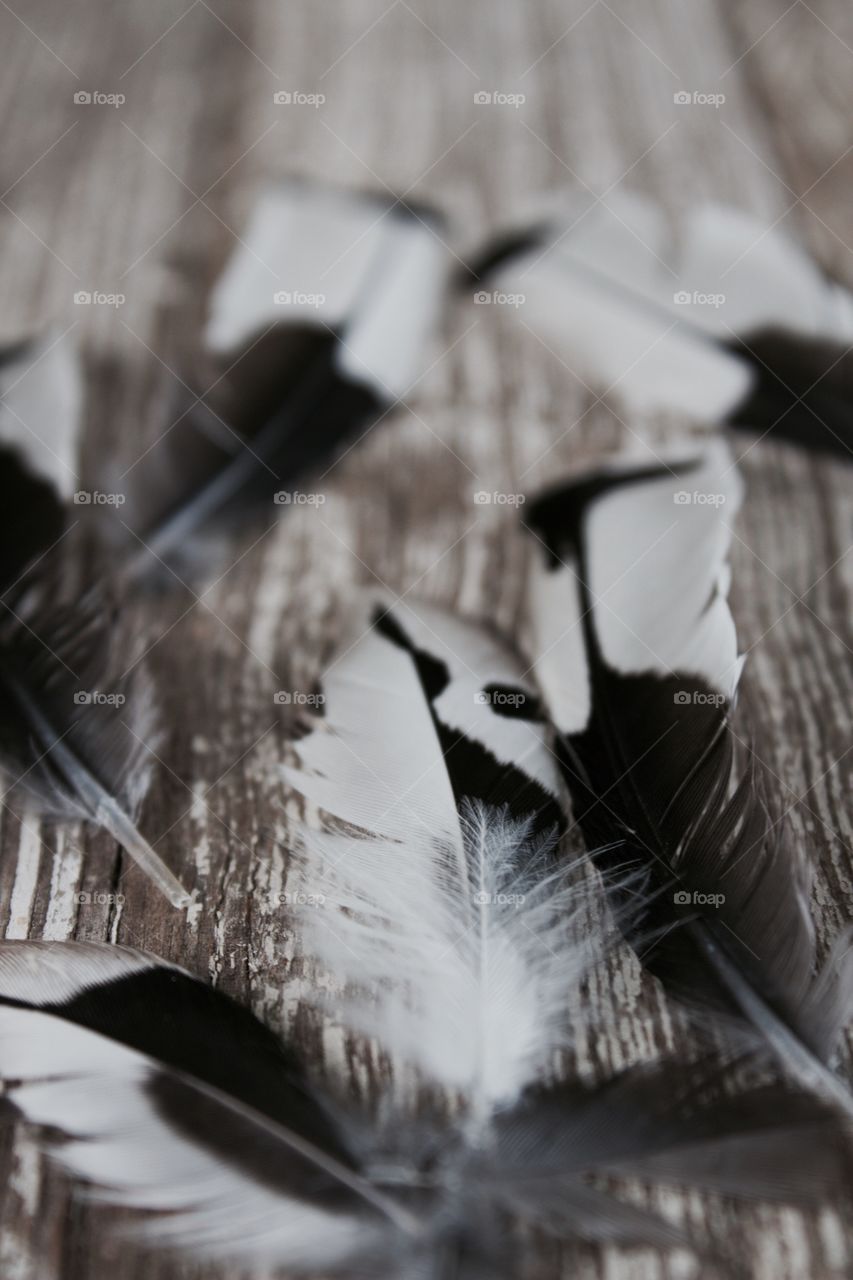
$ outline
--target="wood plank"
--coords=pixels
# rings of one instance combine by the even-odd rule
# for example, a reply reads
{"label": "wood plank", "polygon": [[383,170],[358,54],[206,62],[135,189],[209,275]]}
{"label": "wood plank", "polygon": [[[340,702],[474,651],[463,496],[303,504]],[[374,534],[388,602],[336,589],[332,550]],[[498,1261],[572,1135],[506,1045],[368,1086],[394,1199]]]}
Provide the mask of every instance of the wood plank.
{"label": "wood plank", "polygon": [[[733,201],[773,220],[800,194],[808,202],[788,215],[826,264],[853,280],[844,178],[849,174],[850,19],[841,0],[797,4],[762,38],[781,10],[769,2],[637,0],[629,7],[583,0],[433,0],[348,0],[347,4],[153,0],[141,7],[11,1],[0,13],[8,69],[0,93],[4,115],[2,287],[10,330],[57,318],[83,342],[90,378],[83,483],[100,474],[105,457],[123,471],[163,432],[173,380],[202,321],[206,292],[241,228],[259,181],[291,172],[435,201],[450,213],[449,244],[461,255],[486,232],[581,193],[598,197],[621,183],[656,195],[675,212],[700,197]],[[519,631],[525,554],[511,509],[475,505],[475,491],[527,492],[638,433],[656,441],[685,424],[627,420],[621,405],[600,403],[581,377],[501,309],[460,302],[447,316],[433,366],[398,411],[322,479],[323,506],[295,510],[234,546],[230,570],[199,599],[136,600],[134,625],[160,636],[150,655],[169,730],[142,827],[199,891],[187,927],[100,833],[50,830],[3,812],[0,834],[0,925],[8,936],[106,938],[148,948],[214,980],[279,1029],[289,1027],[328,1076],[369,1095],[377,1077],[370,1049],[344,1043],[301,1003],[308,983],[291,919],[276,901],[286,883],[290,817],[276,769],[285,757],[287,723],[274,691],[310,687],[332,649],[347,593],[355,578],[424,596]],[[814,905],[824,947],[853,914],[850,855],[851,558],[848,553],[852,496],[844,467],[763,442],[743,458],[750,492],[735,546],[735,611],[747,647],[756,750],[777,773],[795,831],[820,865]],[[79,1207],[61,1176],[38,1160],[26,1133],[5,1134],[0,1270],[15,1280],[235,1277],[233,1268],[198,1268],[117,1245],[107,1229],[114,1217]],[[652,1192],[652,1203],[732,1251],[759,1280],[830,1280],[849,1269],[851,1239],[835,1215],[734,1207],[694,1195]],[[591,992],[602,1028],[581,1043],[581,1063],[594,1074],[655,1053],[684,1034],[661,994],[625,952],[606,966]],[[615,1251],[543,1256],[538,1273],[627,1280],[690,1275],[686,1260]],[[126,294],[120,309],[74,306],[78,288]],[[724,106],[677,108],[674,91],[725,92]],[[75,105],[79,88],[126,94],[120,108]],[[326,94],[321,108],[275,105],[277,89]],[[120,911],[77,903],[78,891],[123,893]],[[475,104],[478,90],[525,94],[521,108]]]}

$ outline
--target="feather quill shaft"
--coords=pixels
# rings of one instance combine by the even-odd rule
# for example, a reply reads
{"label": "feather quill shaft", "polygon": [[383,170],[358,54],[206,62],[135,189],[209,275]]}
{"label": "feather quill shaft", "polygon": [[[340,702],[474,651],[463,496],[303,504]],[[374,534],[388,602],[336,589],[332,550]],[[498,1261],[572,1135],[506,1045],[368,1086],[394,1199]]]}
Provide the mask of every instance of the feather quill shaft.
{"label": "feather quill shaft", "polygon": [[687,927],[697,946],[728,991],[742,1014],[755,1029],[788,1075],[804,1089],[823,1098],[853,1120],[853,1096],[848,1088],[791,1027],[786,1024],[727,955],[725,947],[702,922],[691,922]]}
{"label": "feather quill shaft", "polygon": [[67,782],[70,791],[81,800],[88,817],[96,824],[106,829],[175,907],[182,908],[189,904],[190,896],[177,878],[142,835],[124,807],[98,779],[84,760],[66,742],[70,728],[59,734],[42,713],[37,702],[24,687],[13,678],[6,682],[37,738],[39,747],[56,767]]}

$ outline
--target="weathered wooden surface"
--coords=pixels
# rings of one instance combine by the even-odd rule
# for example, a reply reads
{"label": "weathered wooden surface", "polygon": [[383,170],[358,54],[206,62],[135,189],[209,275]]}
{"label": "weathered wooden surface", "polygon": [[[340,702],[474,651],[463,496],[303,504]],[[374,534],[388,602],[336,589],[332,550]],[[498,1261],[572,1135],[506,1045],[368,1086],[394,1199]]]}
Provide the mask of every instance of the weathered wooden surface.
{"label": "weathered wooden surface", "polygon": [[[451,244],[460,253],[487,229],[527,215],[542,194],[636,186],[678,207],[700,197],[736,202],[801,234],[824,263],[853,284],[853,223],[850,212],[853,16],[843,0],[796,0],[788,9],[769,0],[637,0],[631,5],[581,0],[290,0],[146,0],[146,4],[2,0],[2,293],[8,335],[53,317],[84,344],[89,374],[84,480],[106,455],[126,469],[162,432],[176,334],[197,332],[209,284],[234,242],[261,179],[291,171],[341,183],[388,188],[442,204],[452,216]],[[660,424],[624,423],[510,314],[460,302],[445,324],[433,366],[398,411],[322,479],[323,506],[297,509],[234,548],[225,573],[198,597],[138,603],[139,620],[165,633],[151,653],[168,729],[142,826],[198,893],[188,921],[167,907],[107,838],[87,830],[51,831],[2,811],[0,926],[9,937],[111,939],[147,948],[217,982],[279,1028],[288,1024],[329,1071],[367,1090],[373,1065],[364,1047],[349,1051],[299,1004],[305,981],[286,912],[272,900],[285,882],[288,821],[274,766],[284,757],[285,725],[273,692],[310,686],[333,642],[342,591],[358,578],[455,606],[518,630],[524,558],[511,509],[474,505],[475,490],[521,491],[615,445],[627,431],[664,431]],[[850,870],[852,503],[849,468],[770,445],[739,441],[750,491],[734,547],[734,602],[748,662],[757,751],[777,775],[791,823],[819,866],[814,907],[824,945],[853,914]],[[136,1252],[109,1235],[110,1215],[85,1211],[23,1133],[5,1131],[0,1273],[7,1280],[197,1277],[197,1269]],[[851,1274],[851,1239],[840,1220],[655,1193],[660,1206],[741,1254],[746,1272],[764,1280],[819,1280]],[[594,988],[606,1030],[583,1050],[591,1070],[652,1054],[676,1033],[661,995],[623,955]],[[634,1280],[692,1275],[690,1258],[587,1251],[567,1259],[545,1258],[538,1274]],[[72,305],[79,289],[126,294],[122,307]],[[726,94],[722,107],[674,105],[678,89]],[[322,107],[274,105],[274,91],[325,93]],[[523,107],[475,105],[477,90],[525,94]],[[77,90],[125,94],[121,107],[74,104]],[[123,893],[119,911],[76,902],[79,891]]]}

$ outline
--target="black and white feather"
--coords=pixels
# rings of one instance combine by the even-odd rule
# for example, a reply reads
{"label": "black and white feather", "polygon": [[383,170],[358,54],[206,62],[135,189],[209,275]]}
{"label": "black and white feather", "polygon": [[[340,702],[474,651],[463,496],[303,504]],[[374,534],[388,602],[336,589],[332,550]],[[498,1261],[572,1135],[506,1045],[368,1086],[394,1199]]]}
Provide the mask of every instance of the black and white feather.
{"label": "black and white feather", "polygon": [[405,1209],[389,1203],[359,1175],[357,1156],[345,1144],[342,1131],[303,1075],[296,1059],[251,1014],[186,973],[141,952],[98,944],[0,943],[0,1063],[9,1101],[28,1122],[63,1136],[54,1154],[68,1171],[92,1184],[96,1201],[159,1213],[146,1230],[151,1243],[207,1257],[236,1256],[266,1266],[284,1261],[294,1270],[330,1268],[370,1252],[377,1230],[403,1231],[412,1224]]}
{"label": "black and white feather", "polygon": [[523,319],[584,377],[592,376],[638,413],[669,410],[711,423],[727,423],[849,458],[853,449],[853,295],[841,285],[826,279],[813,261],[782,232],[733,207],[702,205],[687,214],[673,231],[662,209],[641,195],[618,192],[567,219],[556,220],[487,249],[473,275],[524,295]]}
{"label": "black and white feather", "polygon": [[287,505],[296,486],[325,471],[407,392],[428,367],[429,339],[438,322],[447,289],[449,258],[436,214],[398,201],[291,181],[266,189],[212,294],[196,396],[183,389],[170,429],[134,470],[132,499],[122,516],[141,541],[131,573],[149,572],[159,558],[169,563],[186,551],[186,539],[260,503]]}
{"label": "black and white feather", "polygon": [[425,607],[376,605],[374,622],[323,679],[324,715],[296,746],[300,768],[285,770],[286,781],[337,822],[335,830],[304,832],[306,888],[325,901],[325,910],[306,914],[302,927],[304,948],[354,988],[343,1008],[347,1023],[378,1037],[383,1047],[445,1087],[463,1091],[478,1110],[517,1099],[530,1080],[544,1072],[566,1040],[566,996],[596,957],[595,946],[584,939],[576,921],[584,891],[557,869],[552,855],[562,816],[559,775],[534,693],[518,660],[482,629]]}
{"label": "black and white feather", "polygon": [[530,580],[533,667],[559,731],[564,772],[588,846],[613,848],[620,864],[644,870],[653,897],[634,930],[645,960],[673,991],[695,1003],[740,1014],[793,1078],[853,1114],[853,1095],[827,1067],[853,1009],[853,971],[849,954],[836,951],[819,974],[809,902],[810,867],[803,851],[794,847],[786,826],[772,819],[766,773],[743,751],[731,722],[742,665],[728,601],[730,529],[740,497],[740,481],[728,452],[720,442],[699,450],[687,442],[678,456],[618,464],[545,492],[529,509],[525,520],[536,541]]}

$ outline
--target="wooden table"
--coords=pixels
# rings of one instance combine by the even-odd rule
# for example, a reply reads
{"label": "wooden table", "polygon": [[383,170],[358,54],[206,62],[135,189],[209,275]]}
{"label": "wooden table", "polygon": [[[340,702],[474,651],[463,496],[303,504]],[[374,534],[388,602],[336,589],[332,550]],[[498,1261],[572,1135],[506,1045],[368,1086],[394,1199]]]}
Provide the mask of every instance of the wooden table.
{"label": "wooden table", "polygon": [[[452,216],[449,243],[462,256],[486,231],[536,212],[542,197],[634,186],[678,209],[705,197],[738,203],[799,236],[825,266],[852,284],[853,10],[843,1],[636,0],[630,5],[604,0],[291,0],[155,0],[118,6],[91,0],[0,0],[4,56],[2,193],[4,337],[52,319],[79,339],[87,364],[87,423],[80,478],[95,476],[107,458],[123,471],[161,436],[182,344],[200,329],[208,288],[232,247],[263,179],[293,172],[439,203]],[[448,316],[431,367],[398,411],[322,479],[323,506],[294,509],[230,548],[220,575],[198,595],[134,601],[135,624],[161,636],[150,653],[167,729],[141,826],[198,893],[189,919],[170,909],[108,838],[89,829],[57,830],[2,812],[0,927],[9,938],[108,939],[150,949],[221,985],[278,1029],[288,1026],[322,1068],[369,1093],[377,1066],[368,1046],[346,1044],[300,1004],[307,982],[288,915],[272,899],[285,883],[290,825],[276,766],[284,757],[288,723],[274,691],[308,687],[333,647],[343,594],[358,579],[443,603],[518,631],[526,552],[511,510],[473,503],[475,490],[533,491],[538,484],[619,444],[626,432],[621,405],[603,402],[506,309],[459,302]],[[735,537],[733,602],[744,649],[756,751],[774,772],[791,824],[819,867],[813,905],[823,948],[850,919],[851,633],[853,487],[849,466],[739,437],[749,494]],[[23,1133],[4,1129],[0,1272],[5,1280],[123,1280],[238,1275],[139,1254],[108,1233],[116,1215],[85,1211]],[[851,1237],[832,1211],[813,1216],[654,1191],[651,1202],[743,1256],[746,1272],[763,1280],[819,1280],[851,1274]],[[594,985],[605,1032],[581,1053],[590,1072],[653,1055],[680,1034],[660,992],[622,952]],[[621,1280],[694,1274],[689,1257],[591,1251],[544,1260],[536,1274]],[[73,304],[77,290],[124,294],[123,306]],[[678,90],[726,95],[722,106],[673,104]],[[321,106],[275,104],[277,90],[326,95]],[[525,94],[523,106],[476,104],[477,92]],[[119,908],[79,903],[79,892],[123,894]],[[120,106],[75,102],[75,92],[124,94]],[[682,423],[631,424],[662,436]]]}

